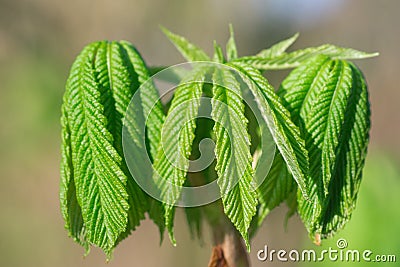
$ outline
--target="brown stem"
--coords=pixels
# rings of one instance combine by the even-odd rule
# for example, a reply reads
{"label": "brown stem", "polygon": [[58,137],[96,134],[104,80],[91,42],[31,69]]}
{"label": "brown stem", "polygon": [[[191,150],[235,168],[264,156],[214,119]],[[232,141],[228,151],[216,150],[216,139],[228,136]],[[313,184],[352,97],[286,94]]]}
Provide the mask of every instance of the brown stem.
{"label": "brown stem", "polygon": [[[250,265],[248,254],[245,247],[244,243],[239,233],[232,224],[223,212],[221,206],[219,209],[219,216],[213,218],[209,220],[213,233],[213,239],[214,245],[212,253],[208,267],[249,267]],[[215,213],[215,206],[214,211]]]}
{"label": "brown stem", "polygon": [[218,245],[217,245],[213,247],[211,257],[208,266],[211,267],[228,267],[223,251],[222,246]]}
{"label": "brown stem", "polygon": [[[221,200],[204,206],[205,214],[207,214],[207,219],[212,230],[213,238],[213,247],[211,256],[208,267],[250,267],[250,264],[247,251],[241,236],[224,212]],[[191,185],[199,185],[204,184],[206,180],[203,173],[189,173],[189,178]]]}

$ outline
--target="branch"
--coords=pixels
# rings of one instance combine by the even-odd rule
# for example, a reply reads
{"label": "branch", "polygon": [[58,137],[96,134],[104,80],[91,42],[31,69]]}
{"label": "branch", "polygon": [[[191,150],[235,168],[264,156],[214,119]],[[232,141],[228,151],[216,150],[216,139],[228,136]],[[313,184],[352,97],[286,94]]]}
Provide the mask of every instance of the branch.
{"label": "branch", "polygon": [[235,228],[224,213],[221,202],[217,202],[209,207],[214,215],[209,217],[209,221],[213,234],[213,240],[214,246],[208,267],[249,267],[250,265],[248,254],[240,234]]}

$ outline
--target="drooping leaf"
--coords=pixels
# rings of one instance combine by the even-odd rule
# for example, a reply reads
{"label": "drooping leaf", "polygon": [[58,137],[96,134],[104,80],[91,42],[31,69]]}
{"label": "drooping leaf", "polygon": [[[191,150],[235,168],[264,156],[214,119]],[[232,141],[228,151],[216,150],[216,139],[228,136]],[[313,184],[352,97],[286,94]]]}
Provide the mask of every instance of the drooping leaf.
{"label": "drooping leaf", "polygon": [[277,57],[281,55],[296,41],[299,36],[299,33],[297,33],[291,37],[280,42],[274,45],[267,49],[265,49],[261,51],[256,55],[257,57],[266,58],[270,58]]}
{"label": "drooping leaf", "polygon": [[[135,97],[133,97],[129,106],[126,110],[124,121],[123,135],[124,139],[124,152],[125,160],[129,166],[129,169],[136,181],[130,180],[128,180],[128,188],[131,199],[141,195],[135,192],[134,188],[137,180],[142,186],[153,182],[147,178],[151,177],[153,173],[152,163],[157,154],[158,146],[160,141],[161,129],[164,119],[163,108],[158,98],[158,93],[153,83],[153,80],[148,80],[149,76],[139,54],[136,54],[134,48],[130,49],[130,43],[121,42],[130,52],[129,57],[133,60],[132,67],[137,74],[137,78],[140,83],[140,90],[135,91]],[[162,203],[158,200],[153,198],[153,195],[145,195],[146,201],[141,208],[147,211],[151,220],[158,226],[160,233],[160,242],[162,242],[165,228],[165,223],[163,215]],[[148,189],[144,189],[149,193]],[[126,231],[129,231],[129,226]]]}
{"label": "drooping leaf", "polygon": [[[202,147],[202,141],[212,138],[212,131],[214,123],[212,120],[199,116],[196,121],[195,138],[193,141],[192,150],[190,158],[192,160],[199,160],[201,157],[210,158],[214,155],[214,150],[209,149],[208,147]],[[203,219],[206,215],[209,220],[209,213],[203,211],[204,207],[202,205],[197,207],[187,207],[184,209],[191,236],[193,239],[197,238],[202,243],[204,239],[202,230],[203,228]],[[187,179],[184,185],[186,186],[195,187],[204,185],[215,179],[210,177],[210,175],[215,174],[215,159],[214,162],[208,166],[201,172],[188,172]],[[207,109],[207,115],[211,110],[211,102],[209,102],[209,98],[202,98],[199,110],[203,110]],[[203,84],[203,94],[206,94],[207,89],[208,84]],[[206,155],[205,150],[208,149],[207,153],[213,154],[211,155]],[[212,93],[210,91],[209,96],[211,97]]]}
{"label": "drooping leaf", "polygon": [[202,241],[202,211],[201,207],[187,207],[183,210],[185,210],[186,219],[187,221],[191,236],[192,239],[198,238],[197,239],[201,241]]}
{"label": "drooping leaf", "polygon": [[260,227],[263,221],[270,211],[276,207],[288,198],[293,191],[296,191],[297,187],[295,182],[287,168],[284,160],[278,151],[275,156],[274,161],[270,170],[267,176],[261,185],[257,189],[258,197],[260,205],[258,211],[258,217],[257,226]]}
{"label": "drooping leaf", "polygon": [[175,91],[173,100],[163,127],[162,135],[162,139],[154,165],[155,172],[153,178],[156,182],[164,200],[165,218],[165,222],[172,244],[176,243],[173,233],[173,225],[174,205],[180,196],[180,188],[186,180],[187,171],[189,166],[189,157],[191,153],[193,138],[194,140],[195,121],[200,103],[205,72],[204,69],[194,69],[191,74],[184,79]]}
{"label": "drooping leaf", "polygon": [[[122,146],[122,127],[126,110],[133,95],[141,84],[149,78],[144,62],[133,46],[126,42],[108,42],[104,41],[91,44],[79,55],[71,70],[70,78],[67,83],[63,107],[63,164],[60,197],[63,201],[67,195],[71,201],[62,205],[63,214],[68,214],[68,209],[76,209],[75,224],[68,223],[73,216],[63,216],[66,220],[72,236],[76,239],[80,233],[79,243],[84,244],[88,243],[101,247],[110,256],[114,246],[139,225],[148,206],[148,199],[133,179],[125,162]],[[154,153],[155,144],[158,140],[157,132],[162,122],[162,107],[158,100],[157,93],[154,86],[141,95],[142,104],[140,108],[147,112],[150,102],[155,104],[150,115],[152,122],[147,125],[147,136],[150,149],[150,153]],[[76,188],[76,198],[78,205],[74,204],[73,192]],[[68,181],[70,190],[65,190]],[[80,208],[82,214],[78,217]]]}
{"label": "drooping leaf", "polygon": [[216,137],[216,145],[215,150],[217,162],[216,167],[221,194],[225,213],[245,240],[248,249],[250,249],[248,237],[248,230],[252,218],[256,212],[257,198],[253,181],[252,157],[250,153],[250,137],[247,131],[247,120],[244,114],[244,106],[241,94],[240,84],[235,78],[233,74],[226,70],[220,70],[218,69],[214,71],[213,80],[212,117],[215,122],[214,133]]}
{"label": "drooping leaf", "polygon": [[151,199],[149,205],[149,211],[148,209],[149,218],[158,226],[160,237],[160,245],[161,245],[164,239],[165,227],[165,221],[164,212],[165,214],[163,203],[155,199]]}
{"label": "drooping leaf", "polygon": [[77,199],[82,211],[82,215],[85,227],[85,236],[87,241],[101,247],[109,256],[119,235],[125,231],[128,219],[128,194],[126,190],[126,176],[121,168],[122,159],[113,145],[114,139],[108,128],[108,122],[105,113],[106,109],[102,97],[104,91],[97,76],[97,70],[94,64],[98,49],[107,43],[101,42],[90,45],[79,57],[78,64],[73,66],[66,90],[68,96],[67,103],[68,121],[71,131],[71,147],[74,179]]}
{"label": "drooping leaf", "polygon": [[150,75],[146,65],[138,52],[131,44],[125,41],[121,41],[120,43],[126,50],[130,59],[134,71],[138,77],[138,81],[140,85],[144,86],[140,92],[141,93],[140,97],[142,104],[143,112],[147,120],[146,121],[147,137],[149,141],[150,151],[153,161],[157,153],[158,147],[160,142],[162,125],[164,123],[165,117],[159,95],[153,83],[154,82],[150,82],[146,83],[149,79]]}
{"label": "drooping leaf", "polygon": [[262,70],[274,70],[294,68],[300,65],[300,64],[317,55],[325,55],[330,57],[333,59],[360,59],[373,57],[378,55],[378,53],[368,53],[356,50],[349,48],[344,48],[335,46],[333,45],[327,44],[316,47],[312,47],[301,50],[299,50],[289,53],[284,53],[279,56],[267,57],[253,56],[243,57],[236,60],[236,61],[246,63],[257,69]]}
{"label": "drooping leaf", "polygon": [[189,61],[210,61],[210,59],[205,52],[193,44],[191,43],[185,38],[171,32],[165,28],[162,28],[162,29],[164,33],[168,38],[175,46],[185,59]]}
{"label": "drooping leaf", "polygon": [[[303,201],[303,205],[308,207],[307,209],[308,213],[307,215],[308,219],[305,223],[307,229],[311,228],[307,222],[313,222],[321,211],[321,207],[320,202],[324,195],[323,190],[322,180],[312,178],[319,176],[321,171],[321,161],[315,159],[315,154],[316,150],[311,151],[307,142],[311,137],[305,133],[304,121],[300,118],[300,114],[307,114],[314,104],[313,102],[305,103],[304,99],[315,99],[315,90],[310,90],[310,86],[321,87],[322,78],[329,69],[328,64],[325,68],[325,72],[321,71],[321,67],[329,61],[329,57],[322,55],[318,55],[309,60],[308,64],[304,64],[293,70],[283,83],[278,93],[283,100],[285,106],[291,112],[291,116],[293,120],[300,128],[306,141],[306,146],[309,152],[310,163],[308,176],[311,182],[309,186],[310,190],[310,199],[307,201]],[[285,90],[284,88],[292,89],[290,90]]]}
{"label": "drooping leaf", "polygon": [[[286,106],[291,112],[293,120],[299,125],[306,139],[306,146],[309,152],[310,162],[310,169],[309,174],[311,182],[310,201],[306,202],[299,198],[299,212],[301,216],[305,218],[304,222],[311,235],[313,233],[312,228],[314,222],[320,214],[323,200],[325,195],[322,176],[322,170],[321,153],[319,149],[313,145],[314,140],[311,135],[307,132],[304,119],[300,115],[306,116],[313,109],[317,99],[317,90],[323,91],[324,85],[331,69],[331,63],[329,57],[320,55],[313,58],[306,64],[302,65],[293,71],[284,81],[278,93],[286,104]],[[318,117],[323,125],[325,122],[324,118]],[[302,206],[304,211],[308,211],[306,215],[301,210]]]}
{"label": "drooping leaf", "polygon": [[305,201],[301,195],[298,196],[299,212],[311,236],[317,235],[325,238],[330,236],[343,227],[350,217],[355,204],[368,142],[368,135],[370,124],[369,118],[370,114],[367,89],[363,78],[359,70],[350,63],[342,60],[332,60],[322,55],[311,60],[292,72],[282,84],[280,94],[299,123],[306,138],[306,147],[309,152],[310,162],[311,189],[310,201]]}
{"label": "drooping leaf", "polygon": [[303,138],[301,137],[299,129],[291,120],[288,110],[283,106],[281,101],[275,93],[273,88],[268,82],[260,73],[259,71],[244,63],[238,62],[232,62],[227,64],[236,69],[253,94],[263,117],[267,124],[274,140],[293,177],[297,183],[303,195],[307,198],[308,192],[308,184],[306,180],[308,171],[308,157]]}
{"label": "drooping leaf", "polygon": [[234,38],[234,32],[233,27],[231,24],[229,25],[230,37],[226,45],[226,49],[227,61],[230,61],[236,59],[238,56],[235,39]]}
{"label": "drooping leaf", "polygon": [[[74,181],[71,145],[71,131],[68,120],[68,113],[65,101],[68,97],[66,93],[64,96],[64,103],[62,107],[61,126],[63,130],[62,133],[62,146],[61,150],[62,154],[61,169],[60,194],[60,204],[61,210],[65,223],[65,227],[68,231],[70,236],[79,244],[85,248],[86,253],[88,253],[90,248],[85,236],[85,232],[81,208],[78,203],[76,196],[76,190]],[[79,65],[78,61],[74,64]]]}
{"label": "drooping leaf", "polygon": [[[120,113],[124,114],[132,97],[132,93],[140,93],[140,105],[144,118],[146,118],[146,139],[149,146],[149,154],[152,161],[156,157],[161,135],[161,127],[164,121],[164,114],[162,105],[159,99],[158,92],[150,78],[149,72],[139,52],[127,41],[119,42],[121,52],[121,56],[110,63],[117,70],[117,66],[121,73],[125,67],[126,77],[130,75],[137,78],[130,81],[123,77],[119,77],[111,73],[111,77],[118,77],[113,81],[114,86],[117,82],[125,81],[126,84],[120,87],[132,88],[129,94],[129,90],[123,95],[113,97],[117,100],[119,96],[124,101],[116,101],[121,102]],[[151,218],[160,230],[160,237],[162,241],[164,229],[164,222],[157,220],[158,216],[153,214],[155,205],[161,206],[160,202],[146,195],[143,201],[141,189],[137,187],[135,182],[129,175],[128,186],[128,191],[130,199],[130,203],[142,203],[142,207],[136,207],[136,205],[130,204],[131,209],[129,213],[130,217],[127,229],[128,233],[135,228],[135,223],[139,218],[131,218],[135,213],[137,215],[142,214],[142,210],[147,210]],[[118,59],[123,57],[124,61],[119,64]],[[140,92],[137,92],[139,85],[141,86]],[[119,93],[120,89],[115,91]],[[122,132],[118,129],[118,133]],[[139,172],[136,168],[135,172]],[[140,219],[144,219],[141,215]]]}
{"label": "drooping leaf", "polygon": [[291,217],[296,213],[298,205],[297,200],[297,187],[294,187],[293,190],[288,195],[285,202],[288,208],[288,210],[285,217],[284,225],[285,229],[287,229],[287,225],[290,218]]}

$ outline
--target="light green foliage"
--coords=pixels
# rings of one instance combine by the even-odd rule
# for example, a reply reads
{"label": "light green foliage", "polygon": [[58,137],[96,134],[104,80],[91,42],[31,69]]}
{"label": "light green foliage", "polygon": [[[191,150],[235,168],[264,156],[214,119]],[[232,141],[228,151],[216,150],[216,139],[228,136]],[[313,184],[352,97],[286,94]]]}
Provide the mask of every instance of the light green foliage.
{"label": "light green foliage", "polygon": [[221,46],[216,43],[216,41],[214,41],[214,55],[213,60],[219,63],[224,63],[225,61],[223,53]]}
{"label": "light green foliage", "polygon": [[174,34],[163,27],[162,29],[165,34],[175,46],[185,59],[189,61],[210,61],[210,59],[205,52],[196,46],[186,40],[185,38],[178,35]]}
{"label": "light green foliage", "polygon": [[284,160],[281,154],[278,151],[275,156],[274,161],[268,174],[266,178],[257,190],[260,205],[258,210],[257,219],[256,223],[257,227],[261,226],[262,222],[272,209],[273,209],[289,197],[292,192],[294,193],[298,190],[295,182],[287,168]]}
{"label": "light green foliage", "polygon": [[264,58],[272,58],[280,56],[285,53],[286,50],[298,39],[299,35],[297,32],[295,35],[289,38],[278,43],[267,49],[265,49],[261,51],[257,54],[257,57]]}
{"label": "light green foliage", "polygon": [[349,219],[354,208],[366,154],[370,123],[369,119],[370,114],[366,84],[359,70],[351,63],[341,60],[333,60],[325,56],[318,56],[292,72],[284,81],[280,89],[280,94],[286,103],[302,129],[310,159],[310,183],[312,192],[309,199],[305,199],[299,194],[298,201],[300,214],[311,235],[318,234],[324,238],[330,236],[342,227]]}
{"label": "light green foliage", "polygon": [[230,37],[226,45],[226,49],[227,59],[229,61],[236,59],[238,56],[238,54],[236,44],[234,37],[234,33],[233,26],[231,25],[229,25],[230,33]]}
{"label": "light green foliage", "polygon": [[244,109],[239,82],[235,79],[234,75],[228,71],[216,69],[213,75],[214,87],[213,85],[212,116],[215,122],[214,131],[216,138],[216,146],[215,150],[217,162],[216,169],[219,178],[218,183],[220,187],[224,209],[225,213],[242,235],[248,248],[250,247],[247,232],[252,218],[256,212],[257,198],[255,191],[254,185],[252,185],[254,173],[252,167],[252,158],[250,152],[250,137],[247,132],[247,120],[244,114]]}
{"label": "light green foliage", "polygon": [[[69,235],[88,251],[91,245],[100,246],[110,258],[113,248],[139,225],[146,213],[160,227],[161,241],[166,228],[172,243],[176,243],[173,232],[175,205],[181,196],[181,185],[193,185],[188,176],[189,158],[196,155],[192,148],[200,142],[199,138],[210,137],[215,141],[215,163],[199,174],[207,183],[211,177],[216,176],[222,199],[223,211],[244,239],[249,250],[249,240],[272,209],[285,202],[290,206],[289,216],[297,210],[311,236],[329,237],[344,226],[349,219],[355,206],[368,144],[370,116],[367,86],[359,69],[346,60],[371,57],[376,55],[330,45],[308,48],[291,52],[285,52],[298,39],[298,34],[262,51],[255,56],[238,57],[233,30],[230,26],[230,37],[226,45],[225,56],[221,46],[214,43],[214,60],[226,69],[196,68],[175,77],[180,81],[171,102],[165,107],[159,102],[157,90],[153,83],[147,83],[151,73],[160,72],[164,67],[148,68],[135,48],[127,42],[96,42],[85,47],[72,66],[62,104],[62,155],[60,193],[61,210]],[[254,129],[254,118],[247,114],[243,98],[246,93],[251,94],[268,129],[263,128],[258,131],[270,131],[277,148],[271,169],[259,187],[255,187],[255,169],[257,159],[259,135]],[[141,151],[147,150],[153,166],[152,178],[166,203],[150,198],[136,183],[132,176],[142,172],[139,161],[144,155],[134,154],[138,161],[131,175],[125,161],[122,145],[123,120],[126,120],[126,134],[133,140],[131,145]],[[188,61],[211,61],[205,52],[182,37],[163,29],[166,35]],[[217,213],[207,214],[211,209],[185,208],[192,235],[201,236],[201,223],[204,218],[215,217]],[[277,94],[260,70],[295,68],[283,82]],[[211,98],[211,115],[215,123],[211,126],[197,118],[203,95]],[[140,85],[140,101],[134,105],[135,112],[126,109]],[[139,141],[141,133],[139,126],[147,117],[145,143]],[[210,86],[204,82],[211,77],[214,85]]]}
{"label": "light green foliage", "polygon": [[[61,208],[68,229],[72,237],[87,248],[89,244],[100,246],[109,256],[119,239],[124,237],[140,223],[148,206],[146,198],[143,192],[134,182],[126,166],[123,156],[121,136],[122,132],[122,124],[126,109],[135,91],[143,80],[147,80],[147,70],[140,56],[134,48],[126,42],[98,42],[88,45],[80,54],[72,67],[70,76],[67,82],[62,112],[63,137],[62,141],[62,170],[60,190]],[[146,98],[155,97],[158,93],[154,91],[142,96],[144,110],[146,110]],[[154,130],[149,130],[149,139],[154,142],[157,138]],[[155,128],[156,122],[153,118],[154,124],[149,126],[149,129]],[[162,116],[159,109],[158,115]]]}
{"label": "light green foliage", "polygon": [[[316,47],[312,47],[301,50],[299,50],[289,53],[284,53],[277,48],[286,48],[284,45],[261,51],[259,56],[248,56],[237,59],[237,61],[248,64],[260,70],[276,70],[294,68],[299,66],[306,61],[318,55],[325,55],[330,57],[333,59],[362,59],[377,56],[377,53],[367,53],[352,49],[339,47],[328,44]],[[294,40],[289,39],[286,44],[291,44]]]}
{"label": "light green foliage", "polygon": [[[189,76],[185,77],[181,84],[176,90],[162,133],[163,142],[159,149],[154,165],[155,170],[153,179],[156,181],[162,193],[162,197],[169,202],[164,204],[166,226],[173,244],[176,243],[173,234],[174,204],[180,195],[179,188],[184,184],[189,164],[188,158],[191,154],[192,146],[196,124],[195,122],[200,104],[200,98],[202,94],[202,81],[204,78],[204,70],[194,70]],[[194,84],[190,81],[196,81]]]}
{"label": "light green foliage", "polygon": [[308,169],[308,158],[303,139],[297,126],[291,121],[289,111],[282,105],[281,101],[275,93],[273,88],[263,76],[256,69],[246,64],[237,62],[233,62],[229,65],[238,70],[241,77],[248,86],[250,90],[253,94],[256,100],[261,113],[269,128],[276,144],[294,178],[298,184],[301,191],[307,198],[307,185],[305,180]]}

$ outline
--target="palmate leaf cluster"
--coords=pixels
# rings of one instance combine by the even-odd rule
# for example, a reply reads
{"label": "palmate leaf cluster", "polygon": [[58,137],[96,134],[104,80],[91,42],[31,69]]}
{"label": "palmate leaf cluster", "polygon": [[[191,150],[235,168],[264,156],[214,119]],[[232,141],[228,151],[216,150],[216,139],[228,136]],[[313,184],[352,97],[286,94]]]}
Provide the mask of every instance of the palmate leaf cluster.
{"label": "palmate leaf cluster", "polygon": [[[212,58],[199,48],[182,37],[162,29],[188,62],[213,61],[224,65],[237,72],[237,76],[228,71],[214,70],[210,73],[200,68],[186,77],[177,88],[168,109],[160,102],[157,88],[152,83],[140,94],[141,104],[135,108],[150,116],[146,125],[146,145],[155,170],[153,177],[162,193],[174,202],[180,198],[180,190],[167,191],[165,183],[170,182],[177,186],[188,184],[188,160],[179,160],[180,155],[190,158],[199,129],[205,129],[215,142],[215,171],[221,193],[224,212],[249,246],[249,238],[254,234],[270,211],[283,202],[288,202],[291,214],[298,212],[312,238],[327,238],[343,227],[350,217],[355,206],[368,144],[370,121],[370,113],[367,86],[361,71],[347,59],[367,58],[376,55],[330,45],[324,45],[291,52],[286,51],[297,40],[298,34],[252,56],[239,57],[231,27],[231,36],[227,43],[224,56],[222,47],[214,43],[215,52]],[[148,68],[137,50],[127,41],[112,42],[103,41],[90,44],[83,49],[72,66],[62,104],[62,158],[60,192],[61,210],[69,235],[88,250],[93,245],[102,248],[109,257],[115,246],[140,224],[147,214],[159,227],[162,236],[166,228],[174,244],[173,225],[175,206],[158,201],[146,194],[134,180],[125,162],[122,144],[122,130],[127,108],[132,97],[155,69]],[[271,170],[257,189],[254,184],[254,165],[256,149],[251,149],[252,141],[257,139],[249,130],[249,118],[246,114],[243,96],[246,90],[250,91],[277,147]],[[210,95],[212,108],[211,117],[217,122],[211,127],[204,127],[196,120],[201,98],[205,94]],[[295,68],[275,91],[261,71]],[[186,213],[191,231],[200,235],[202,218],[208,215],[199,208],[187,208]],[[204,79],[208,74],[214,83],[207,91]],[[159,144],[162,140],[177,140],[164,148]],[[133,125],[131,135],[141,134]],[[170,163],[171,157],[179,162],[179,167]],[[238,180],[235,185],[231,186],[233,180]]]}

